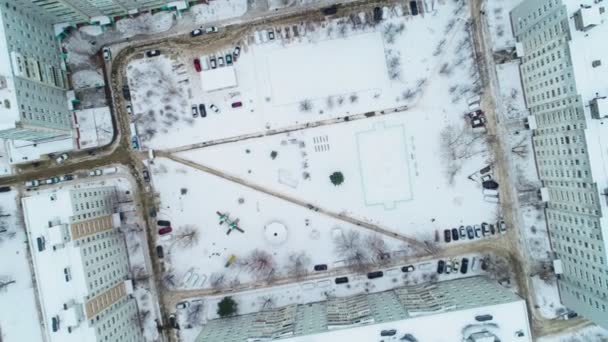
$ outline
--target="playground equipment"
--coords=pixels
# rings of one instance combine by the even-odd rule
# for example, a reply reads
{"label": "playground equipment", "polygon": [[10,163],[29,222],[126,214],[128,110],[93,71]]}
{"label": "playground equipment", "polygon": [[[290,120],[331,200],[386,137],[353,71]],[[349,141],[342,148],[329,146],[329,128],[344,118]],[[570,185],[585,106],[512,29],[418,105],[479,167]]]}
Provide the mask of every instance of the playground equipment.
{"label": "playground equipment", "polygon": [[225,223],[227,224],[228,228],[226,235],[229,235],[233,230],[237,230],[241,232],[242,233],[244,233],[244,230],[239,227],[238,224],[239,219],[234,220],[230,219],[230,218],[228,213],[222,213],[218,211],[216,211],[216,212],[219,217],[219,224],[221,225]]}

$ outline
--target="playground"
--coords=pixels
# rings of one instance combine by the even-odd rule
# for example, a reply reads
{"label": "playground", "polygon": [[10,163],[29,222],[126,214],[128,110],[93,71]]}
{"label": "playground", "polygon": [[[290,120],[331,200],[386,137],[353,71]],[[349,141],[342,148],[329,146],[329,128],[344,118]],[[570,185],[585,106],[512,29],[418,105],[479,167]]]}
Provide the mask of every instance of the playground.
{"label": "playground", "polygon": [[[215,287],[250,282],[259,279],[259,274],[250,270],[246,263],[253,261],[252,254],[255,250],[267,251],[274,277],[288,276],[289,261],[291,254],[304,252],[308,260],[305,269],[312,274],[314,265],[325,264],[331,269],[345,264],[334,253],[333,236],[357,227],[337,221],[310,210],[255,191],[164,158],[157,158],[151,170],[156,190],[160,193],[161,204],[158,209],[158,219],[170,220],[174,231],[169,237],[160,239],[159,243],[165,247],[165,274],[173,275],[174,288],[186,289]],[[387,238],[387,249],[399,250],[403,245],[399,242]],[[185,229],[194,230],[194,235],[181,234]],[[363,238],[368,234],[361,231]]]}

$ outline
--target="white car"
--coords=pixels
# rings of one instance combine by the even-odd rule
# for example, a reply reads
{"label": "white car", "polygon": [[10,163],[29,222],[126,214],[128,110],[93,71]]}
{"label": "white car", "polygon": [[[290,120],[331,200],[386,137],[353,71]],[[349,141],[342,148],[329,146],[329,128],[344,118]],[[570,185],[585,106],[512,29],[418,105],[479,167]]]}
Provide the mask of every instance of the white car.
{"label": "white car", "polygon": [[99,176],[103,174],[101,173],[103,173],[101,169],[95,169],[97,170],[92,170],[89,172],[89,176]]}
{"label": "white car", "polygon": [[104,47],[102,50],[103,57],[105,61],[110,61],[111,57],[111,52],[109,48],[108,47]]}
{"label": "white car", "polygon": [[126,110],[129,115],[133,115],[132,107],[131,105],[127,105],[126,108]]}
{"label": "white car", "polygon": [[218,32],[218,28],[214,26],[209,27],[205,28],[205,33],[214,33]]}
{"label": "white car", "polygon": [[62,154],[54,160],[59,164],[62,164],[64,161],[68,159],[68,154],[64,153],[65,154]]}
{"label": "white car", "polygon": [[185,308],[189,307],[190,303],[191,302],[185,301],[181,302],[178,302],[176,305],[176,309],[180,310],[181,309],[187,309]]}
{"label": "white car", "polygon": [[480,225],[475,225],[474,227],[475,235],[477,238],[481,238],[482,236],[482,230]]}
{"label": "white car", "polygon": [[210,107],[211,110],[216,113],[219,113],[219,108],[213,104]]}
{"label": "white car", "polygon": [[26,187],[35,187],[39,185],[41,183],[37,180],[33,180],[29,181],[26,181],[25,184]]}

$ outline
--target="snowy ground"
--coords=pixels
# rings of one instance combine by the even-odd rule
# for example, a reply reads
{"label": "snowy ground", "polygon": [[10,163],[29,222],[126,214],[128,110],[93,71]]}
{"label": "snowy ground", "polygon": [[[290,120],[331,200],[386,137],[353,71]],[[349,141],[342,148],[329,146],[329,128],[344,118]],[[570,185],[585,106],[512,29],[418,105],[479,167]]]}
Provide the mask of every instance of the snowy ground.
{"label": "snowy ground", "polygon": [[211,1],[207,4],[195,5],[190,8],[190,12],[194,15],[194,19],[196,23],[203,23],[214,22],[220,20],[237,17],[243,15],[247,10],[247,0],[224,0],[220,1]]}
{"label": "snowy ground", "polygon": [[[292,252],[306,251],[308,262],[305,267],[310,273],[315,264],[327,264],[330,270],[334,267],[345,265],[340,256],[335,254],[332,237],[341,232],[345,233],[355,227],[323,216],[311,211],[188,167],[169,160],[156,158],[151,168],[155,190],[160,193],[159,219],[170,220],[174,230],[169,240],[159,239],[165,250],[166,273],[174,276],[173,286],[180,288],[204,288],[213,287],[213,279],[223,275],[224,284],[249,282],[258,277],[257,273],[247,273],[247,268],[239,266],[248,260],[248,256],[255,248],[270,252],[276,264],[275,275],[280,276],[288,273],[288,259]],[[228,236],[226,224],[220,225],[217,211],[229,214],[232,220],[239,219],[238,224],[245,232],[233,231]],[[272,222],[278,222],[286,226],[286,231],[276,238],[264,228]],[[387,250],[396,251],[405,249],[400,242],[386,239]],[[191,244],[186,238],[180,238],[181,232],[193,228],[197,235]],[[232,255],[236,256],[235,263],[229,267],[224,266]],[[365,240],[366,233],[362,232],[361,240]]]}
{"label": "snowy ground", "polygon": [[123,38],[132,37],[141,34],[155,34],[169,30],[175,23],[175,14],[172,12],[160,12],[155,14],[145,13],[133,18],[126,18],[116,21],[116,29],[121,33]]}
{"label": "snowy ground", "polygon": [[[128,75],[136,114],[142,115],[138,129],[143,145],[150,148],[164,148],[189,144],[349,115],[365,113],[372,110],[415,105],[422,96],[430,94],[431,79],[439,81],[445,104],[442,109],[457,112],[464,110],[463,99],[477,88],[476,71],[472,66],[471,49],[464,21],[460,17],[466,13],[464,8],[456,8],[457,4],[448,2],[430,16],[420,17],[396,16],[391,12],[392,17],[376,26],[365,24],[352,25],[351,20],[338,19],[321,23],[289,26],[289,38],[282,38],[288,27],[276,27],[275,40],[268,41],[266,28],[250,32],[245,42],[237,42],[243,49],[241,56],[234,65],[238,87],[203,93],[201,84],[209,71],[194,72],[193,58],[207,59],[210,55],[223,56],[233,50],[234,44],[204,56],[183,54],[170,61],[165,55],[152,61],[140,60],[132,62]],[[205,104],[208,114],[206,118],[192,118],[190,106]],[[162,76],[168,76],[168,82],[156,91],[156,98],[151,100],[146,95]],[[160,110],[168,105],[172,108],[170,120]],[[230,104],[237,101],[244,103],[242,108],[232,108]],[[219,114],[209,111],[211,103],[219,108]],[[358,20],[368,20],[364,13],[359,14]],[[294,26],[298,31],[299,37],[294,37]],[[417,46],[415,53],[408,46]]]}
{"label": "snowy ground", "polygon": [[[179,156],[220,170],[271,190],[301,199],[337,213],[343,213],[424,240],[432,241],[443,229],[496,221],[496,203],[485,202],[479,182],[468,178],[491,162],[483,135],[471,131],[463,117],[466,109],[465,99],[477,86],[465,21],[453,17],[467,12],[448,1],[423,19],[395,16],[377,26],[353,26],[340,20],[299,27],[307,35],[298,39],[279,39],[263,43],[257,30],[259,43],[246,46],[235,66],[239,87],[200,95],[201,80],[205,83],[205,72],[196,73],[188,60],[173,61],[164,56],[136,61],[129,66],[128,73],[139,134],[147,147],[164,148],[263,130],[396,106],[410,105],[406,111],[346,122],[208,148],[183,152]],[[161,197],[159,218],[170,220],[175,231],[165,245],[172,287],[211,287],[211,279],[223,274],[226,282],[248,282],[251,276],[240,267],[224,267],[233,253],[241,264],[254,247],[267,249],[273,253],[281,273],[290,252],[304,249],[311,252],[311,264],[340,265],[341,256],[334,254],[332,238],[335,226],[347,231],[350,227],[305,209],[163,158],[157,159],[152,169],[154,187]],[[264,235],[264,227],[275,220],[287,226],[287,240],[277,245]],[[235,231],[226,236],[226,225],[219,225],[216,211],[229,212],[246,233]],[[207,118],[192,118],[189,104],[216,104],[220,109],[219,115],[208,110]],[[195,244],[184,249],[184,233],[195,230],[199,237]],[[329,174],[340,170],[346,179],[341,186],[331,185]],[[452,134],[466,138],[453,152],[446,146]],[[239,100],[244,103],[244,108],[232,109],[228,103]],[[318,68],[309,68],[305,59],[320,62]],[[289,80],[297,81],[298,87],[287,87]],[[346,78],[349,82],[335,82],[335,78]],[[311,108],[299,110],[309,100]],[[413,44],[419,47],[414,51],[407,48]],[[398,244],[389,250],[404,249]]]}
{"label": "snowy ground", "polygon": [[[438,275],[436,271],[437,260],[431,260],[426,262],[415,264],[415,271],[408,273],[403,273],[399,267],[383,269],[385,276],[378,279],[370,280],[364,275],[351,274],[347,276],[349,280],[349,284],[335,284],[334,277],[288,285],[278,286],[266,289],[240,292],[231,296],[238,304],[240,314],[246,314],[261,311],[267,308],[272,308],[296,304],[303,304],[325,300],[329,297],[343,297],[366,293],[372,293],[384,291],[402,286],[415,285],[420,283],[449,280],[478,275],[484,273],[478,268],[474,271],[470,271],[465,275],[458,273],[444,274]],[[181,341],[192,341],[200,332],[200,325],[209,320],[219,318],[216,311],[218,302],[225,296],[210,296],[203,298],[194,298],[188,299],[193,306],[200,299],[203,303],[202,314],[198,317],[192,317],[192,308],[176,310],[180,326],[187,328],[180,332]],[[470,260],[481,257],[478,255],[465,255]]]}
{"label": "snowy ground", "polygon": [[603,342],[608,341],[608,331],[604,329],[597,326],[591,326],[583,329],[581,329],[575,332],[569,332],[549,337],[543,337],[536,340],[539,342]]}
{"label": "snowy ground", "polygon": [[32,281],[33,276],[30,271],[25,230],[22,219],[18,218],[22,215],[17,208],[17,191],[0,193],[1,208],[0,213],[0,229],[7,228],[6,232],[0,233],[0,284],[16,281],[5,286],[0,286],[0,341],[29,341],[34,342],[43,341],[35,299],[35,291]]}
{"label": "snowy ground", "polygon": [[523,0],[489,0],[485,2],[485,13],[487,20],[492,41],[493,50],[500,50],[515,47],[515,39],[513,36],[511,25],[509,12]]}

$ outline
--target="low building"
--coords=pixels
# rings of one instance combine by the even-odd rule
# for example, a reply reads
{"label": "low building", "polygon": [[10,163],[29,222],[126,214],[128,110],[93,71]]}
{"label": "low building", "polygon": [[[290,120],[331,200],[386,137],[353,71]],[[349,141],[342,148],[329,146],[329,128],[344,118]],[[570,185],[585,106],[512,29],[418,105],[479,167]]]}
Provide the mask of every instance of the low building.
{"label": "low building", "polygon": [[120,218],[116,210],[116,189],[112,186],[69,190],[59,190],[40,193],[22,199],[24,217],[32,256],[32,260],[43,321],[43,329],[46,342],[77,342],[88,341],[137,342],[143,341],[136,302],[131,295],[133,290],[129,275],[128,258],[124,236],[119,230]]}
{"label": "low building", "polygon": [[492,341],[527,342],[532,340],[525,301],[510,291],[483,277],[477,276],[430,284],[404,287],[382,292],[358,295],[305,304],[296,304],[275,309],[227,318],[212,320],[206,323],[196,342],[217,341],[228,342],[282,340],[295,342],[332,341],[377,341],[384,336],[404,340],[431,341],[440,336],[447,341]]}

